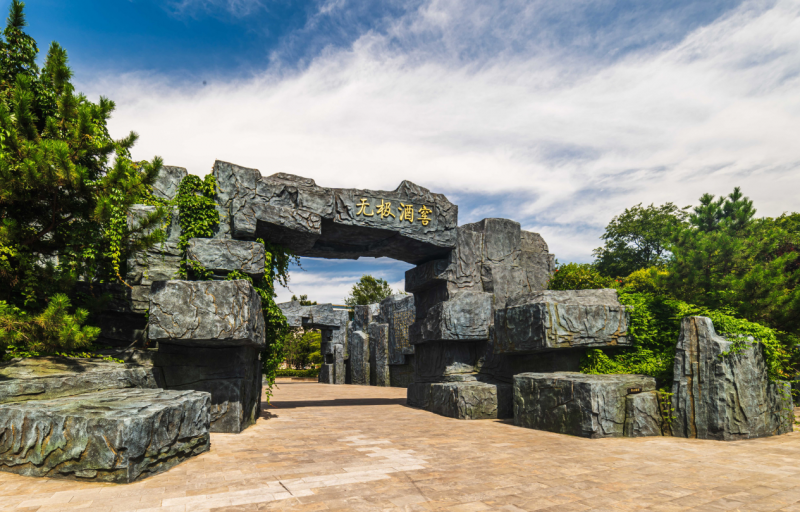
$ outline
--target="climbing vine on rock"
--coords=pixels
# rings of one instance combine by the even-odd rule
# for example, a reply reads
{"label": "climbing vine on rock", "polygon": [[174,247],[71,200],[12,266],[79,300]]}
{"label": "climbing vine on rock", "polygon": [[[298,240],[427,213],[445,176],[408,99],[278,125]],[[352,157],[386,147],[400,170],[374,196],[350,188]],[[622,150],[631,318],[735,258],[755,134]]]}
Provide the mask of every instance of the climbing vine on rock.
{"label": "climbing vine on rock", "polygon": [[219,216],[214,199],[217,187],[215,176],[209,174],[203,179],[195,175],[188,175],[182,179],[174,202],[178,209],[181,232],[179,242],[179,249],[184,252],[184,257],[178,273],[180,277],[201,280],[210,279],[210,273],[197,264],[186,260],[185,253],[189,245],[189,240],[193,238],[210,238],[214,236],[214,230],[219,224]]}

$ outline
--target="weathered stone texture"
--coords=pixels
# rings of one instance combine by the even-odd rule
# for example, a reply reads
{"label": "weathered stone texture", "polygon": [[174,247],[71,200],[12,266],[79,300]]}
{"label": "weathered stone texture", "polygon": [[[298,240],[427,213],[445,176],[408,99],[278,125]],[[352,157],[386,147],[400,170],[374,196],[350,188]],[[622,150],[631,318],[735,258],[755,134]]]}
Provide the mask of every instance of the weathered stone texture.
{"label": "weathered stone texture", "polygon": [[407,389],[407,397],[406,404],[413,407],[429,410],[431,405],[431,391],[432,383],[428,382],[412,382]]}
{"label": "weathered stone texture", "polygon": [[0,364],[0,404],[33,400],[48,400],[56,398],[113,389],[134,388],[158,388],[161,382],[161,377],[158,369],[96,360],[55,357],[16,359],[4,364]]}
{"label": "weathered stone texture", "polygon": [[475,343],[467,343],[455,341],[436,343],[424,343],[416,346],[414,382],[431,382],[454,381],[475,380],[476,366],[477,357],[479,350]]}
{"label": "weathered stone texture", "polygon": [[384,323],[370,323],[369,328],[369,384],[375,386],[390,386],[390,377],[388,361],[388,339],[389,325]]}
{"label": "weathered stone texture", "polygon": [[[457,207],[440,194],[436,194],[405,180],[395,191],[378,191],[351,189],[336,189],[320,187],[313,180],[283,173],[262,177],[257,170],[216,161],[213,172],[221,189],[216,200],[230,211],[234,237],[252,239],[258,237],[284,246],[301,256],[330,258],[389,257],[415,263],[443,256],[454,246],[457,221]],[[405,220],[399,208],[402,202],[413,209],[413,221]],[[382,203],[389,214],[381,214],[378,209]],[[423,208],[429,210],[425,219],[420,218]]]}
{"label": "weathered stone texture", "polygon": [[430,403],[426,410],[445,416],[460,419],[491,419],[512,417],[512,386],[508,384],[493,384],[482,382],[451,382],[449,383],[434,383],[430,385]]}
{"label": "weathered stone texture", "polygon": [[513,392],[514,410],[514,424],[518,426],[592,438],[623,436],[626,416],[626,399],[629,393],[655,391],[655,379],[644,375],[591,375],[568,372],[550,373],[524,373],[514,376]]}
{"label": "weathered stone texture", "polygon": [[635,437],[658,436],[662,435],[661,425],[662,423],[662,417],[659,405],[658,392],[654,391],[635,394],[629,394],[626,398],[626,408],[625,421],[623,433],[624,437]]}
{"label": "weathered stone texture", "polygon": [[495,316],[496,344],[494,349],[498,353],[514,353],[580,347],[625,346],[630,344],[627,334],[629,312],[618,301],[615,289],[601,290],[545,291],[519,296],[509,301],[508,306],[497,310]]}
{"label": "weathered stone texture", "polygon": [[344,345],[337,344],[333,346],[334,350],[334,384],[345,384],[346,374],[344,356]]}
{"label": "weathered stone texture", "polygon": [[158,176],[152,187],[153,195],[157,198],[169,201],[175,198],[179,190],[180,182],[189,174],[185,168],[172,166],[163,166],[160,171]]}
{"label": "weathered stone texture", "polygon": [[368,334],[360,330],[351,332],[351,337],[349,341],[349,356],[351,371],[351,383],[355,385],[370,385],[370,340]]}
{"label": "weathered stone texture", "polygon": [[151,295],[148,333],[150,340],[190,346],[203,346],[216,347],[249,345],[259,347],[264,347],[264,322],[261,307],[261,298],[249,282],[244,280],[224,281],[173,281],[154,282]]}
{"label": "weathered stone texture", "polygon": [[210,432],[238,433],[255,423],[260,415],[260,401],[262,385],[262,374],[258,348],[251,346],[225,347],[221,348],[189,347],[161,342],[154,364],[162,371],[165,389],[205,391],[211,394],[210,410]]}
{"label": "weathered stone texture", "polygon": [[187,250],[188,259],[195,261],[207,269],[219,274],[224,275],[232,271],[239,271],[256,279],[263,277],[265,270],[265,249],[262,243],[234,240],[195,238],[189,240],[189,246]]}
{"label": "weathered stone texture", "polygon": [[403,364],[393,364],[389,365],[390,385],[392,387],[400,387],[407,388],[414,382],[415,364],[415,355],[406,356],[406,362]]}
{"label": "weathered stone texture", "polygon": [[414,354],[414,347],[410,344],[409,329],[414,322],[416,314],[414,296],[399,294],[385,298],[380,304],[380,323],[386,323],[388,327],[388,364],[405,364],[405,356]]}
{"label": "weathered stone texture", "polygon": [[735,351],[733,341],[717,334],[711,320],[705,317],[684,317],[681,324],[681,331],[676,349],[673,389],[673,403],[675,419],[672,423],[672,434],[681,437],[691,437],[703,439],[734,440],[782,434],[793,430],[793,406],[788,382],[769,382],[761,345],[741,340],[741,348]]}
{"label": "weathered stone texture", "polygon": [[46,476],[102,482],[128,483],[167,470],[186,459],[209,449],[209,394],[195,391],[167,391],[159,389],[117,389],[55,399],[0,405],[0,470],[27,476]]}
{"label": "weathered stone texture", "polygon": [[485,340],[489,338],[489,329],[492,317],[492,298],[491,294],[480,292],[460,292],[447,301],[439,303],[428,311],[426,317],[412,325],[409,332],[411,344],[417,344],[432,341],[446,341],[455,340],[472,341]]}

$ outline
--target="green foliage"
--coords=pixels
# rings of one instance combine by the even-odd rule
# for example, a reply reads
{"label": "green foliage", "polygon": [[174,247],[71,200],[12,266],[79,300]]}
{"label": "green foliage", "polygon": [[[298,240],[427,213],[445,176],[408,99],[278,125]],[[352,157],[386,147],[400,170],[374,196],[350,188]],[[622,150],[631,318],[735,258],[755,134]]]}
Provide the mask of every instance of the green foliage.
{"label": "green foliage", "polygon": [[648,293],[657,294],[666,294],[664,283],[669,274],[665,268],[661,267],[651,267],[637,270],[628,275],[623,281],[624,287],[627,291]]}
{"label": "green foliage", "polygon": [[0,347],[10,348],[12,352],[31,352],[44,353],[71,352],[90,347],[100,333],[100,328],[84,325],[89,313],[80,307],[70,314],[71,304],[69,298],[63,294],[56,294],[51,299],[47,307],[40,314],[32,315],[4,301],[0,301]]}
{"label": "green foliage", "polygon": [[345,304],[349,306],[362,305],[377,303],[392,295],[392,291],[388,282],[380,278],[376,278],[370,275],[363,275],[357,283],[353,286],[349,295],[345,299]]}
{"label": "green foliage", "polygon": [[548,283],[548,289],[553,290],[573,290],[615,288],[618,284],[616,280],[601,275],[592,264],[570,263],[558,266],[553,276]]}
{"label": "green foliage", "polygon": [[628,209],[611,220],[601,237],[604,241],[604,246],[594,251],[596,269],[604,276],[615,277],[626,276],[637,270],[666,264],[670,255],[671,242],[675,232],[685,225],[687,213],[670,202],[657,207],[652,204],[643,208],[641,203]]}
{"label": "green foliage", "polygon": [[308,296],[306,294],[302,294],[299,298],[297,296],[293,295],[292,296],[291,301],[297,301],[299,302],[301,306],[306,306],[317,305],[317,301],[313,301],[308,300]]}
{"label": "green foliage", "polygon": [[310,378],[314,378],[318,377],[319,373],[319,368],[315,368],[311,369],[304,370],[288,369],[280,369],[276,371],[276,377],[289,377]]}
{"label": "green foliage", "polygon": [[619,294],[620,302],[631,308],[631,317],[628,332],[634,347],[607,350],[589,349],[582,362],[581,372],[594,374],[639,373],[656,377],[662,385],[671,386],[676,344],[679,336],[681,320],[686,316],[707,316],[713,321],[716,331],[732,340],[741,339],[740,347],[744,347],[744,337],[750,336],[763,344],[768,375],[771,380],[785,379],[790,376],[790,355],[781,343],[775,330],[731,315],[729,311],[710,309],[660,295],[632,292],[623,289]]}
{"label": "green foliage", "polygon": [[285,361],[291,366],[298,370],[303,369],[312,364],[318,364],[322,362],[321,349],[321,335],[319,331],[315,330],[310,330],[304,331],[296,329],[288,333],[284,338],[284,345],[286,352],[286,357]]}
{"label": "green foliage", "polygon": [[113,140],[106,125],[114,109],[114,103],[102,96],[96,104],[74,90],[66,51],[57,43],[52,43],[40,69],[36,62],[38,49],[35,41],[23,31],[26,24],[23,2],[13,0],[0,42],[0,301],[3,305],[4,337],[12,353],[21,354],[68,352],[88,347],[97,336],[96,329],[84,325],[88,313],[83,309],[73,309],[66,296],[73,296],[78,279],[89,284],[121,279],[121,268],[130,252],[150,246],[162,239],[163,233],[154,228],[166,211],[161,208],[132,222],[128,221],[129,207],[148,195],[161,167],[161,160],[155,157],[152,162],[132,162],[129,152],[138,137],[132,132],[121,140]]}

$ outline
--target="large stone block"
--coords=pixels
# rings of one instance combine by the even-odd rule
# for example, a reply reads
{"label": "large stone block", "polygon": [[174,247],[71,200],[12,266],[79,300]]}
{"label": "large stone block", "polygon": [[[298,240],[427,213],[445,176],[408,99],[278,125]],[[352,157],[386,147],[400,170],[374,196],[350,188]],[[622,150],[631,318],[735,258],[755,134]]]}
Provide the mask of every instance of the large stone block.
{"label": "large stone block", "polygon": [[635,394],[631,394],[626,397],[626,412],[623,433],[624,437],[637,437],[658,436],[662,435],[661,425],[662,419],[658,396],[658,392],[654,391]]}
{"label": "large stone block", "polygon": [[220,347],[249,345],[262,348],[265,344],[264,323],[260,297],[250,283],[244,280],[227,281],[162,281],[153,284],[151,291],[148,336],[151,341],[190,346]]}
{"label": "large stone block", "polygon": [[238,433],[255,423],[260,415],[260,403],[262,387],[262,375],[259,348],[252,346],[241,346],[216,348],[200,347],[190,347],[161,342],[153,364],[163,373],[164,388],[178,390],[192,390],[208,392],[211,396],[210,409],[210,432]]}
{"label": "large stone block", "polygon": [[320,371],[318,377],[318,382],[328,384],[334,384],[334,365],[330,363],[323,363],[320,367]]}
{"label": "large stone block", "polygon": [[181,181],[189,174],[185,168],[172,166],[163,166],[160,171],[157,178],[152,187],[153,195],[157,198],[170,201],[176,197]]}
{"label": "large stone block", "polygon": [[299,301],[279,303],[278,305],[291,327],[301,327],[309,329],[333,329],[346,330],[349,319],[347,310],[339,309],[334,309],[332,304],[323,304],[308,306],[301,305]]}
{"label": "large stone block", "polygon": [[412,382],[407,388],[407,399],[406,404],[413,407],[429,410],[431,402],[431,393],[432,383],[426,382]]}
{"label": "large stone block", "polygon": [[27,476],[67,478],[85,481],[127,483],[167,470],[185,460],[209,449],[209,394],[195,391],[169,391],[158,389],[116,389],[54,399],[0,405],[0,470]]}
{"label": "large stone block", "polygon": [[16,359],[0,365],[0,404],[33,400],[48,400],[61,397],[83,394],[104,390],[130,388],[157,388],[162,384],[159,370],[154,368],[108,362],[99,360],[53,357]]}
{"label": "large stone block", "polygon": [[482,382],[452,382],[448,383],[431,383],[430,388],[430,404],[426,409],[443,416],[461,419],[489,419],[506,418],[512,416],[512,386],[508,384],[493,384]]}
{"label": "large stone block", "polygon": [[706,317],[684,317],[675,356],[673,391],[674,418],[671,428],[674,436],[722,440],[734,440],[783,434],[792,431],[794,416],[789,384],[783,381],[769,382],[761,346],[744,339],[739,339],[739,347],[735,349],[733,341],[717,334],[711,320]]}
{"label": "large stone block", "polygon": [[643,375],[591,375],[568,372],[550,373],[524,373],[514,376],[513,393],[515,425],[530,428],[590,438],[623,437],[626,417],[626,399],[630,394],[655,390],[655,378]]}
{"label": "large stone block", "polygon": [[406,356],[406,364],[393,364],[389,365],[390,386],[407,388],[414,382],[415,364],[415,355]]}
{"label": "large stone block", "polygon": [[388,364],[404,364],[406,356],[414,355],[414,348],[409,339],[409,329],[415,320],[415,300],[413,295],[396,294],[386,298],[380,304],[380,323],[388,324]]}
{"label": "large stone block", "polygon": [[345,384],[346,374],[346,370],[344,356],[344,346],[339,344],[333,345],[334,351],[334,384]]}
{"label": "large stone block", "polygon": [[349,356],[351,372],[351,383],[355,385],[370,385],[370,339],[366,332],[359,330],[351,332],[352,336],[349,341]]}
{"label": "large stone block", "polygon": [[187,250],[187,257],[217,274],[226,274],[232,271],[239,271],[256,279],[263,277],[265,270],[265,249],[263,243],[235,240],[196,238],[189,239],[189,246]]}
{"label": "large stone block", "polygon": [[510,301],[506,308],[498,309],[495,314],[496,353],[521,353],[555,349],[586,347],[627,346],[631,343],[627,336],[629,313],[624,306],[619,304],[615,289],[601,290],[545,291],[520,296]]}
{"label": "large stone block", "polygon": [[481,348],[478,343],[451,342],[427,343],[416,345],[414,382],[433,382],[475,380],[474,374],[477,373],[476,362]]}
{"label": "large stone block", "polygon": [[492,294],[480,292],[460,292],[453,296],[448,301],[439,303],[428,311],[426,318],[416,321],[409,330],[411,344],[417,344],[432,341],[475,341],[488,339],[492,316]]}
{"label": "large stone block", "polygon": [[370,378],[369,383],[374,386],[390,386],[390,377],[388,361],[388,339],[389,325],[384,323],[371,323],[369,326],[369,374]]}

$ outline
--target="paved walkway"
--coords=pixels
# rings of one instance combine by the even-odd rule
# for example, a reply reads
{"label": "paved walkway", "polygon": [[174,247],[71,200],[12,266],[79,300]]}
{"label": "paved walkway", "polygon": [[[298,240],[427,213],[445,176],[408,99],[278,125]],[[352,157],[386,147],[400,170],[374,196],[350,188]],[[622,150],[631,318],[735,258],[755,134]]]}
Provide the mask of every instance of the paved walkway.
{"label": "paved walkway", "polygon": [[590,440],[519,428],[502,421],[458,421],[404,406],[405,389],[294,383],[281,383],[266,418],[241,434],[212,434],[212,450],[163,474],[129,485],[91,484],[59,480],[28,478],[0,472],[0,511],[100,510],[105,511],[149,510],[167,511],[337,510],[448,510],[452,511],[517,510],[705,510],[800,511],[800,432],[778,437],[731,443],[663,438]]}

